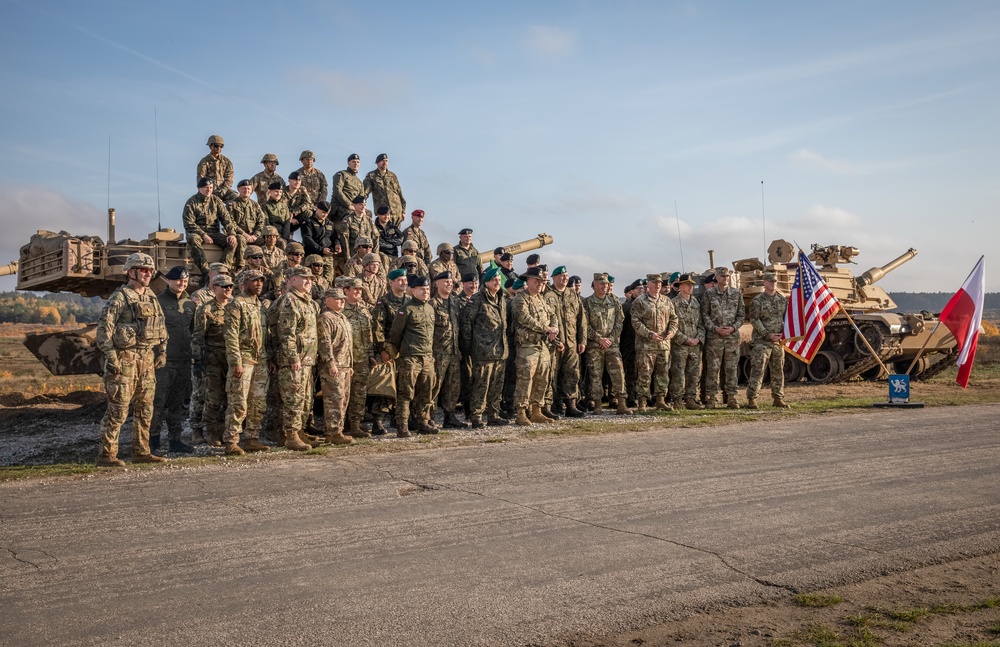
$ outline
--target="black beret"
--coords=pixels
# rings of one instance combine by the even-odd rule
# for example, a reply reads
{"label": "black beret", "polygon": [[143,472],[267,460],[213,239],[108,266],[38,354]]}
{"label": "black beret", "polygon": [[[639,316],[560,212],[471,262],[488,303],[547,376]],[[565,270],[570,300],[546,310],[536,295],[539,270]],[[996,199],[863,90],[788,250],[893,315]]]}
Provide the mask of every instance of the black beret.
{"label": "black beret", "polygon": [[347,159],[348,162],[355,160],[359,160],[360,162],[360,157],[357,153],[352,153]]}
{"label": "black beret", "polygon": [[388,159],[388,158],[387,154],[383,153],[381,153],[376,157],[375,162],[378,163],[384,160]]}
{"label": "black beret", "polygon": [[530,254],[526,259],[526,263],[530,265],[538,263],[540,260],[540,256],[537,254]]}
{"label": "black beret", "polygon": [[178,280],[190,277],[189,274],[184,266],[174,266],[169,270],[165,276],[166,279],[171,280]]}
{"label": "black beret", "polygon": [[466,273],[461,275],[461,280],[464,284],[464,282],[470,282],[478,280],[478,276],[474,273]]}
{"label": "black beret", "polygon": [[390,213],[390,209],[388,205],[383,205],[379,207],[378,206],[376,213],[376,215],[385,215]]}
{"label": "black beret", "polygon": [[197,184],[197,188],[202,188],[210,184],[214,185],[214,183],[211,179],[206,177],[203,177],[198,180]]}
{"label": "black beret", "polygon": [[275,182],[271,182],[268,186],[268,190],[283,190],[284,188],[282,182],[278,181],[273,181]]}
{"label": "black beret", "polygon": [[428,279],[422,276],[414,274],[408,274],[407,279],[408,286],[411,288],[427,286],[428,284]]}
{"label": "black beret", "polygon": [[452,279],[451,271],[446,270],[439,273],[434,277],[434,281],[445,279]]}
{"label": "black beret", "polygon": [[582,282],[582,280],[580,276],[574,275],[570,277],[569,281],[569,285],[574,285],[583,283]]}
{"label": "black beret", "polygon": [[513,258],[513,254],[506,252],[505,252],[501,255],[500,260],[503,261],[512,260]]}
{"label": "black beret", "polygon": [[541,278],[542,270],[538,267],[531,267],[526,270],[522,276],[524,278],[529,278],[533,277],[537,278]]}
{"label": "black beret", "polygon": [[352,204],[364,204],[366,201],[366,196],[362,195],[357,195],[359,196],[355,196],[352,200]]}
{"label": "black beret", "polygon": [[500,246],[501,247],[496,247],[493,252],[494,255],[499,255],[504,253],[504,247]]}
{"label": "black beret", "polygon": [[238,183],[237,188],[245,186],[253,186],[253,183],[248,179],[243,179]]}
{"label": "black beret", "polygon": [[472,234],[474,231],[470,228],[463,228],[463,229],[459,231],[459,235]]}
{"label": "black beret", "polygon": [[706,275],[703,281],[703,284],[713,283],[717,283],[717,279],[714,273],[709,273],[711,274]]}
{"label": "black beret", "polygon": [[324,200],[320,200],[316,205],[316,209],[325,212],[330,212],[331,208],[330,204]]}
{"label": "black beret", "polygon": [[300,177],[298,171],[294,171],[288,175],[288,180],[296,180],[300,179]]}

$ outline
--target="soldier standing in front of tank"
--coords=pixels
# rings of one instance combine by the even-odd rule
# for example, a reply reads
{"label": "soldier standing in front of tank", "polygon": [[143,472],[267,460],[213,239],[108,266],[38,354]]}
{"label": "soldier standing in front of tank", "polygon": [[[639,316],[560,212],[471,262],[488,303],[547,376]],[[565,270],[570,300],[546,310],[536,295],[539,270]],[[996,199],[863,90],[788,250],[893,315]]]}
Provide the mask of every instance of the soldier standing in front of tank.
{"label": "soldier standing in front of tank", "polygon": [[158,452],[160,445],[160,434],[162,423],[166,422],[168,433],[168,451],[174,453],[191,453],[193,448],[181,441],[187,402],[191,399],[192,389],[192,352],[191,345],[196,305],[186,290],[189,278],[187,270],[182,266],[174,266],[165,275],[168,287],[156,297],[163,313],[167,335],[166,364],[156,370],[156,385],[149,443],[151,452]]}
{"label": "soldier standing in front of tank", "polygon": [[317,352],[317,311],[310,297],[312,274],[305,267],[294,267],[286,273],[287,292],[277,303],[276,352],[278,385],[281,396],[281,425],[286,448],[298,451],[307,451],[314,442],[306,442],[305,424],[312,409],[312,374]]}
{"label": "soldier standing in front of tank", "polygon": [[397,312],[390,329],[387,347],[393,349],[390,353],[397,361],[397,392],[395,416],[398,435],[403,438],[410,432],[408,427],[412,405],[412,412],[418,434],[438,434],[438,427],[430,417],[432,409],[431,393],[435,378],[433,349],[435,316],[433,307],[429,304],[430,290],[426,277],[408,276],[408,284],[412,295]]}
{"label": "soldier standing in front of tank", "polygon": [[314,153],[309,150],[305,150],[300,155],[300,161],[303,165],[296,171],[302,183],[302,187],[308,192],[310,199],[313,204],[327,200],[328,190],[327,180],[323,172],[314,166],[316,159]]}
{"label": "soldier standing in front of tank", "polygon": [[202,416],[202,424],[209,444],[214,447],[222,447],[222,433],[225,416],[226,392],[226,381],[228,370],[225,337],[225,309],[232,296],[234,284],[232,278],[227,274],[219,274],[212,279],[211,284],[213,299],[197,308],[192,341],[192,351],[195,361],[201,368],[201,379],[200,386],[203,394],[204,404]]}
{"label": "soldier standing in front of tank", "polygon": [[321,202],[315,205],[314,214],[302,225],[301,232],[302,242],[306,255],[319,255],[324,262],[325,267],[323,275],[327,282],[332,282],[334,275],[334,259],[338,246],[338,237],[334,223],[329,220],[328,215],[331,208],[327,202]]}
{"label": "soldier standing in front of tank", "polygon": [[354,438],[369,438],[373,435],[381,435],[385,433],[381,420],[381,414],[375,413],[371,432],[363,428],[362,424],[366,409],[367,392],[370,371],[376,364],[374,357],[375,324],[371,313],[363,300],[363,280],[358,277],[338,277],[337,281],[342,285],[345,296],[345,305],[343,313],[351,327],[352,371],[350,381],[349,398],[346,413],[346,434]]}
{"label": "soldier standing in front of tank", "polygon": [[785,408],[789,406],[783,399],[784,373],[784,349],[782,338],[784,319],[787,309],[787,299],[776,291],[776,275],[772,272],[767,272],[763,275],[764,291],[752,300],[749,310],[749,321],[753,329],[752,338],[752,351],[750,361],[750,374],[747,391],[748,409],[758,409],[757,395],[761,386],[765,364],[769,368],[773,407]]}
{"label": "soldier standing in front of tank", "polygon": [[273,226],[279,231],[281,238],[286,244],[291,241],[291,216],[288,208],[288,204],[284,199],[284,187],[281,182],[275,181],[266,187],[266,199],[258,201],[266,219],[266,224]]}
{"label": "soldier standing in front of tank", "polygon": [[279,183],[282,191],[284,191],[287,185],[283,177],[276,173],[276,168],[279,164],[278,159],[275,154],[269,153],[263,156],[261,160],[264,170],[254,175],[251,180],[258,203],[263,204],[267,197],[272,184]]}
{"label": "soldier standing in front of tank", "polygon": [[517,379],[514,398],[515,422],[522,426],[529,426],[533,423],[555,422],[555,418],[544,415],[541,410],[549,382],[551,367],[549,344],[555,344],[561,349],[563,343],[559,336],[560,331],[556,323],[556,315],[540,294],[545,283],[541,271],[536,267],[527,269],[523,277],[526,289],[512,299],[511,306],[516,324],[515,336],[517,357],[516,362]]}
{"label": "soldier standing in front of tank", "polygon": [[602,377],[606,368],[611,380],[611,394],[617,397],[617,415],[630,415],[634,412],[627,407],[627,392],[625,388],[624,371],[619,345],[624,318],[621,304],[618,299],[611,294],[611,282],[608,273],[595,273],[592,285],[594,292],[583,300],[585,311],[587,315],[588,341],[584,356],[589,379],[588,383],[590,403],[595,411],[600,409],[603,389]]}
{"label": "soldier standing in front of tank", "polygon": [[636,349],[635,331],[632,325],[631,310],[636,298],[643,293],[645,285],[644,279],[637,279],[626,287],[624,292],[625,300],[622,305],[624,318],[623,327],[620,343],[620,351],[622,356],[626,382],[627,400],[629,406],[637,405],[636,396]]}
{"label": "soldier standing in front of tank", "polygon": [[211,180],[203,178],[198,183],[198,192],[188,199],[184,206],[182,218],[189,252],[193,262],[199,269],[204,277],[208,271],[208,263],[203,246],[207,244],[215,244],[224,248],[223,262],[234,268],[236,258],[242,258],[246,242],[242,237],[236,236],[236,229],[228,210],[221,200],[213,194],[213,185]]}
{"label": "soldier standing in front of tank", "polygon": [[351,324],[343,313],[346,302],[346,297],[342,289],[334,287],[326,290],[323,295],[324,305],[323,311],[317,321],[318,337],[318,370],[320,377],[323,399],[325,443],[340,445],[354,444],[354,439],[343,434],[346,412],[349,400],[353,359],[353,334]]}
{"label": "soldier standing in front of tank", "polygon": [[582,417],[586,414],[576,407],[579,396],[580,368],[580,357],[586,346],[587,329],[582,300],[574,290],[568,289],[569,275],[565,266],[557,266],[552,273],[552,287],[545,292],[545,297],[558,315],[557,326],[561,329],[564,345],[563,349],[554,351],[551,374],[550,389],[552,400],[547,403],[558,414],[564,413],[569,417]]}
{"label": "soldier standing in front of tank", "polygon": [[[500,417],[499,404],[502,397],[506,359],[508,355],[507,326],[507,298],[502,294],[500,285],[502,278],[498,270],[491,268],[484,277],[483,289],[474,293],[460,315],[460,344],[471,366],[471,383],[466,415],[475,430],[491,425],[507,425],[507,421]],[[476,283],[477,276],[471,273],[463,276],[463,288],[469,288]]]}
{"label": "soldier standing in front of tank", "polygon": [[669,410],[673,407],[665,401],[668,385],[671,341],[678,331],[677,315],[670,300],[660,293],[663,284],[662,275],[653,273],[646,276],[646,292],[634,300],[631,310],[633,327],[635,331],[637,379],[636,383],[637,405],[639,411],[645,411],[652,383],[653,404],[659,410]]}
{"label": "soldier standing in front of tank", "polygon": [[[462,405],[466,422],[472,422],[471,406],[472,366],[471,347],[466,344],[466,340],[462,337],[460,332],[459,342],[462,359],[460,369],[461,391],[460,399]],[[464,325],[463,320],[466,315],[467,306],[471,303],[471,299],[479,292],[479,284],[478,277],[472,273],[461,276],[461,289],[457,296],[460,306],[460,331]],[[438,246],[439,258],[445,258],[440,245]],[[457,271],[457,265],[455,269],[443,270],[438,271]],[[439,262],[435,261],[431,267],[437,266]],[[441,268],[448,267],[443,262]],[[447,244],[450,250],[450,244],[442,243],[442,245]],[[454,265],[453,260],[449,264]],[[450,262],[450,255],[447,256]]]}
{"label": "soldier standing in front of tank", "polygon": [[703,408],[697,400],[697,392],[700,381],[705,329],[702,321],[700,301],[692,295],[696,283],[690,274],[681,274],[678,281],[678,294],[672,300],[678,319],[678,332],[671,347],[670,382],[669,392],[672,404],[676,409],[680,409],[682,394],[684,399],[684,406],[690,410],[698,410]]}
{"label": "soldier standing in front of tank", "polygon": [[397,227],[405,220],[406,201],[402,194],[401,188],[396,174],[388,170],[388,155],[382,152],[376,158],[376,164],[377,168],[369,172],[365,177],[363,184],[364,194],[372,197],[373,205],[376,209],[384,205],[389,208],[394,223]]}
{"label": "soldier standing in front of tank", "polygon": [[[449,243],[443,242],[437,246],[438,257],[428,264],[428,273],[432,276],[436,276],[442,272],[449,272],[453,278],[454,286],[457,293],[463,292],[462,287],[463,280],[458,267],[453,260],[454,256],[453,246]],[[476,282],[478,285],[478,275]],[[468,299],[465,299],[466,304]]]}
{"label": "soldier standing in front of tank", "polygon": [[[192,354],[192,391],[190,413],[189,418],[192,430],[192,445],[205,444],[204,428],[202,420],[204,409],[204,391],[201,387],[202,373],[202,365],[198,357]],[[194,303],[196,309],[214,299],[214,294],[211,284],[212,279],[221,274],[228,274],[230,270],[225,263],[212,263],[209,267],[209,272],[201,277],[201,287],[192,294],[190,298]]]}
{"label": "soldier standing in front of tank", "polygon": [[705,392],[708,409],[716,408],[718,404],[720,365],[724,364],[725,372],[725,381],[724,388],[727,398],[728,408],[739,409],[737,393],[739,346],[739,329],[744,321],[744,303],[739,289],[730,286],[730,270],[725,267],[718,267],[714,272],[717,282],[717,287],[706,290],[701,302],[703,323],[706,330],[706,351],[707,355]]}
{"label": "soldier standing in front of tank", "polygon": [[387,206],[383,205],[376,209],[376,214],[377,218],[374,224],[377,232],[377,238],[372,241],[377,244],[379,252],[391,259],[396,259],[399,255],[399,248],[404,242],[403,234],[396,224],[391,220],[391,212]]}
{"label": "soldier standing in front of tank", "polygon": [[262,230],[262,245],[260,246],[264,257],[264,264],[273,275],[285,258],[285,241],[280,238],[280,232],[276,227],[266,224]]}
{"label": "soldier standing in front of tank", "polygon": [[101,422],[101,438],[97,466],[122,467],[125,463],[117,458],[120,429],[127,417],[129,406],[133,407],[133,463],[164,462],[165,458],[151,454],[149,447],[149,435],[156,381],[155,370],[166,365],[167,333],[161,308],[149,285],[156,265],[148,254],[134,253],[127,258],[124,268],[128,281],[113,292],[103,307],[96,331],[96,344],[105,356],[104,379],[108,402],[108,408]]}
{"label": "soldier standing in front of tank", "polygon": [[341,238],[341,244],[346,244],[348,249],[356,249],[358,239],[368,239],[373,249],[377,249],[380,233],[373,222],[372,215],[366,208],[366,196],[358,195],[353,200],[351,206],[351,213],[343,221],[344,234]]}
{"label": "soldier standing in front of tank", "polygon": [[[237,187],[238,195],[229,206],[230,213],[234,224],[236,235],[242,237],[245,245],[260,244],[263,231],[266,222],[266,218],[258,203],[250,198],[252,191],[252,183],[245,179],[240,181]],[[245,264],[243,256],[236,256],[235,261],[235,267],[240,268]]]}
{"label": "soldier standing in front of tank", "polygon": [[200,160],[197,166],[196,182],[205,177],[212,180],[215,190],[214,194],[226,204],[236,199],[237,193],[233,189],[233,184],[235,180],[234,167],[230,159],[222,154],[224,146],[224,141],[222,137],[217,135],[213,135],[208,138],[207,144],[210,149],[210,153]]}
{"label": "soldier standing in front of tank", "polygon": [[434,287],[435,293],[430,302],[435,314],[433,345],[435,376],[431,397],[432,405],[438,403],[444,413],[443,426],[447,428],[465,429],[469,427],[469,423],[459,420],[454,413],[460,396],[460,374],[461,354],[458,341],[459,333],[459,317],[462,306],[457,297],[453,295],[454,285],[450,272],[442,272],[434,277]]}

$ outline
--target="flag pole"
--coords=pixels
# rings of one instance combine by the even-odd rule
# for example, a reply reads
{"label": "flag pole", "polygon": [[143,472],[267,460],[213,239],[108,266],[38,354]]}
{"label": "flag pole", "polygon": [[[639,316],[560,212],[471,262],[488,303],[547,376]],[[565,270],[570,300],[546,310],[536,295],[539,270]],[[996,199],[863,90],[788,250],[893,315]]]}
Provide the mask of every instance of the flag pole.
{"label": "flag pole", "polygon": [[891,373],[873,348],[868,341],[846,309],[838,302],[840,310],[847,318],[868,349],[886,374]]}
{"label": "flag pole", "polygon": [[907,369],[904,375],[909,375],[921,356],[922,356],[931,339],[941,323],[939,319],[934,328],[923,344]]}

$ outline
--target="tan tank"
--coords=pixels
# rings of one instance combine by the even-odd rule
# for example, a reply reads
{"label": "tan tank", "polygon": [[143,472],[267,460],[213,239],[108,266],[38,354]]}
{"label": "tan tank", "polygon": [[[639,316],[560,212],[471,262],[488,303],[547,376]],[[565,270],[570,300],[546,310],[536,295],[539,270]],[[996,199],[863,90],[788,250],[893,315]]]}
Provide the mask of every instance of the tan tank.
{"label": "tan tank", "polygon": [[[895,269],[914,258],[918,252],[913,247],[885,265],[873,267],[858,276],[843,265],[852,264],[861,251],[857,247],[835,245],[823,246],[814,244],[808,257],[817,267],[819,273],[885,365],[893,371],[904,372],[921,347],[928,341],[923,357],[910,375],[915,379],[927,379],[948,367],[957,343],[945,329],[941,328],[930,337],[938,318],[930,313],[901,313],[889,312],[897,307],[888,293],[875,284]],[[807,365],[792,356],[785,356],[785,380],[791,382],[805,378],[819,382],[835,382],[855,378],[882,379],[886,377],[878,361],[868,349],[846,316],[840,313],[826,325],[826,340],[811,364]],[[776,275],[778,291],[787,296],[791,292],[797,267],[797,253],[793,244],[783,240],[774,240],[768,248],[768,264],[764,265],[759,259],[743,259],[733,263],[747,309],[755,296],[763,291],[763,272],[772,270]],[[741,349],[741,355],[749,355],[749,346]]]}
{"label": "tan tank", "polygon": [[[108,209],[108,243],[96,236],[76,236],[66,231],[54,232],[39,230],[20,251],[20,259],[0,267],[0,276],[17,274],[17,290],[77,293],[86,297],[98,296],[105,299],[126,280],[124,264],[129,255],[136,252],[150,254],[157,269],[150,286],[158,293],[167,287],[163,276],[171,267],[184,265],[192,276],[192,284],[196,284],[201,274],[189,257],[183,234],[172,229],[161,229],[140,240],[115,240],[115,209]],[[76,331],[27,335],[24,345],[55,375],[100,373],[102,356],[95,346],[96,330],[96,324]],[[534,238],[504,246],[505,250],[513,254],[525,253],[553,243],[553,236],[543,233]],[[210,263],[222,259],[222,249],[215,245],[205,245],[205,253]],[[492,260],[491,253],[479,255],[482,261]]]}

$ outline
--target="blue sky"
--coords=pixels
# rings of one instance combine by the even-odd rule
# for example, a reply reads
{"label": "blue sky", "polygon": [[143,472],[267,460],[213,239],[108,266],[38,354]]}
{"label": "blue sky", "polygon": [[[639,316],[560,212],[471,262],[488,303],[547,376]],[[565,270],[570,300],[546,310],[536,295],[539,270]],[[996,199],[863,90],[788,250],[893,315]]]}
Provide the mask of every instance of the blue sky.
{"label": "blue sky", "polygon": [[[277,153],[282,176],[298,168],[298,153],[310,148],[328,177],[345,166],[348,154],[358,152],[367,173],[378,153],[387,152],[411,209],[424,208],[432,246],[471,225],[480,251],[549,232],[557,243],[542,252],[546,263],[568,265],[572,274],[608,271],[626,282],[649,271],[706,269],[711,248],[719,262],[761,256],[771,239],[858,246],[858,272],[916,247],[920,255],[882,282],[888,290],[955,291],[1000,233],[1000,128],[1000,4],[993,2],[556,2],[452,3],[60,2],[0,3],[0,152],[0,215],[7,235],[0,242],[0,263],[13,259],[37,228],[103,235],[109,201],[118,213],[118,234],[138,239],[162,225],[180,229],[182,204],[195,192],[195,168],[210,134],[223,134],[239,180],[257,173],[263,153]],[[1000,277],[987,260],[987,289],[1000,291]]]}

